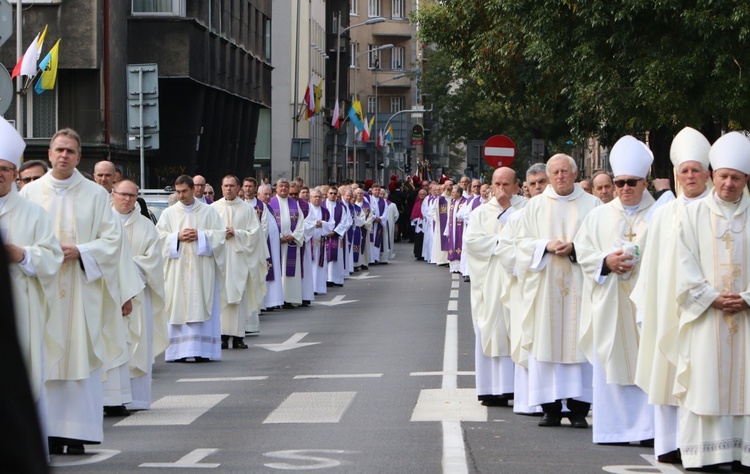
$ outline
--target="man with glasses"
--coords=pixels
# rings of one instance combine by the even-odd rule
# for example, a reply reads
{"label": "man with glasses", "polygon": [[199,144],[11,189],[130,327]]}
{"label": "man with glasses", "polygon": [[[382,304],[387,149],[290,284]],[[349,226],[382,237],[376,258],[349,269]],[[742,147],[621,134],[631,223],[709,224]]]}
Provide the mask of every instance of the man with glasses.
{"label": "man with glasses", "polygon": [[31,182],[39,179],[47,173],[48,168],[45,162],[40,160],[30,160],[23,163],[18,170],[19,178],[18,176],[17,182],[19,190]]}
{"label": "man with glasses", "polygon": [[[562,418],[562,401],[566,399],[571,425],[576,428],[589,427],[585,418],[589,410],[591,399],[591,366],[578,346],[578,335],[583,277],[577,261],[573,239],[584,217],[602,202],[576,185],[577,165],[571,156],[556,153],[547,163],[547,173],[527,174],[527,181],[533,189],[546,187],[543,192],[530,200],[524,210],[516,232],[516,266],[525,310],[522,315],[523,348],[528,351],[529,385],[529,406],[541,405],[544,413],[538,425],[545,427],[559,426]],[[546,185],[549,175],[550,187]]]}
{"label": "man with glasses", "polygon": [[206,184],[205,189],[204,196],[208,199],[212,201],[214,201],[215,197],[215,193],[213,188],[210,184]]}
{"label": "man with glasses", "polygon": [[580,328],[580,346],[593,366],[593,403],[596,408],[593,417],[593,442],[605,444],[639,442],[643,445],[652,445],[654,436],[653,407],[649,406],[646,394],[635,383],[635,377],[639,338],[635,306],[629,298],[640,272],[640,257],[650,250],[645,245],[648,228],[655,201],[647,191],[648,185],[646,179],[654,157],[646,145],[630,135],[617,140],[610,153],[610,161],[615,177],[614,181],[618,196],[609,203],[590,212],[583,222],[574,242],[577,256],[585,278]]}
{"label": "man with glasses", "polygon": [[193,188],[194,198],[201,202],[205,204],[212,204],[213,200],[205,195],[206,187],[206,180],[202,175],[197,175],[192,178],[193,182]]}
{"label": "man with glasses", "polygon": [[268,206],[272,216],[275,220],[279,230],[280,260],[281,277],[284,299],[283,308],[290,309],[302,304],[302,289],[301,272],[302,268],[301,247],[304,242],[304,217],[296,200],[289,198],[290,184],[288,180],[281,178],[276,182],[276,195],[270,199]]}
{"label": "man with glasses", "polygon": [[[351,216],[347,207],[344,203],[338,200],[338,190],[334,185],[328,188],[325,207],[330,215],[333,226],[333,230],[326,235],[326,243],[325,243],[327,262],[327,287],[342,287],[346,276],[345,264],[346,260],[345,237],[347,231],[352,224]],[[384,235],[384,240],[388,237]]]}
{"label": "man with glasses", "polygon": [[[302,278],[301,276],[302,286],[302,302],[301,306],[306,307],[310,306],[312,300],[314,300],[314,284],[312,276],[312,269],[313,263],[309,249],[309,243],[310,237],[306,232],[304,235],[304,242],[301,248]],[[300,199],[301,190],[298,181],[294,180],[290,185],[289,197],[295,201],[301,210],[302,217],[306,220],[309,214],[309,201]]]}

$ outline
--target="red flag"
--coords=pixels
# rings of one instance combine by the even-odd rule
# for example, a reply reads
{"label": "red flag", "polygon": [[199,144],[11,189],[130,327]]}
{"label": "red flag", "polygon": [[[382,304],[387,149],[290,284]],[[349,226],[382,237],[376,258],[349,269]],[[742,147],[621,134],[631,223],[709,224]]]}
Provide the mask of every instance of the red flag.
{"label": "red flag", "polygon": [[24,56],[22,55],[15,66],[14,67],[12,72],[11,79],[13,79],[18,76],[21,72],[21,68]]}
{"label": "red flag", "polygon": [[332,124],[338,132],[339,128],[340,130],[340,112],[338,99],[335,104],[333,114]]}

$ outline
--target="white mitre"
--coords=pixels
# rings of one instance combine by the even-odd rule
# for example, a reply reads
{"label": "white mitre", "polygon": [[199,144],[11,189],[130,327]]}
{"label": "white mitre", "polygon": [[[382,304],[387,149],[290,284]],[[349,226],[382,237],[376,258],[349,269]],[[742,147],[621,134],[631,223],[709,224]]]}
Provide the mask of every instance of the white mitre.
{"label": "white mitre", "polygon": [[670,159],[676,169],[683,163],[690,161],[695,161],[701,163],[707,170],[709,165],[709,151],[711,147],[710,143],[702,133],[690,127],[685,127],[674,137],[670,150]]}
{"label": "white mitre", "polygon": [[733,169],[741,172],[745,174],[750,174],[750,141],[744,134],[737,132],[729,132],[721,137],[714,143],[709,152],[709,158],[711,165],[714,170],[725,168]]}
{"label": "white mitre", "polygon": [[21,158],[25,149],[26,145],[24,141],[13,126],[8,122],[4,118],[0,117],[0,159],[10,162],[17,168],[21,165]]}
{"label": "white mitre", "polygon": [[653,154],[647,146],[632,136],[624,136],[617,141],[610,151],[610,163],[615,177],[622,176],[635,176],[641,178],[646,178],[653,162]]}

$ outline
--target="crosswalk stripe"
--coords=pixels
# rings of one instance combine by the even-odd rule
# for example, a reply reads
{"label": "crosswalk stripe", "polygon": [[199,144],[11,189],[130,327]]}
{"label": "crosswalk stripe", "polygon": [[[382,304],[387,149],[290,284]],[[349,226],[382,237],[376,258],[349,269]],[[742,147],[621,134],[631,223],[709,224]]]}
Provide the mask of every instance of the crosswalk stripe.
{"label": "crosswalk stripe", "polygon": [[319,379],[339,379],[362,378],[378,378],[384,375],[381,373],[375,373],[371,374],[332,374],[310,375],[298,375],[293,377],[294,380]]}
{"label": "crosswalk stripe", "polygon": [[208,382],[241,381],[252,381],[267,380],[269,376],[246,376],[242,377],[223,377],[201,378],[185,378],[176,380],[178,383],[193,382]]}
{"label": "crosswalk stripe", "polygon": [[226,398],[229,394],[206,394],[204,395],[188,395],[166,396],[153,403],[151,410],[139,411],[115,424],[114,426],[158,426],[189,425],[198,418]]}
{"label": "crosswalk stripe", "polygon": [[358,392],[296,392],[287,397],[263,422],[264,424],[273,423],[338,423]]}

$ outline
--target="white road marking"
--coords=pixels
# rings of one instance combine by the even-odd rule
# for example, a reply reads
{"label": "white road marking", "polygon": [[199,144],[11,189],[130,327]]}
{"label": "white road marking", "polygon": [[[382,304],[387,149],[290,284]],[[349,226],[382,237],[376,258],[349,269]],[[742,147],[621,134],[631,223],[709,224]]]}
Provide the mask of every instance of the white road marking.
{"label": "white road marking", "polygon": [[[97,449],[90,449],[86,448],[86,454],[79,456],[72,457],[68,455],[51,455],[50,457],[51,461],[49,465],[53,467],[57,467],[78,466],[98,463],[106,460],[122,452],[117,450]],[[60,461],[63,459],[77,459],[78,460]]]}
{"label": "white road marking", "polygon": [[443,437],[443,460],[442,458],[443,473],[450,474],[464,474],[468,473],[468,469],[463,438],[463,434],[460,421],[442,421]]}
{"label": "white road marking", "polygon": [[331,374],[309,375],[298,375],[293,377],[294,380],[319,379],[339,379],[362,378],[378,378],[384,376],[381,372],[380,374]]}
{"label": "white road marking", "polygon": [[[410,420],[414,422],[425,421],[453,421],[458,422],[463,421],[486,422],[488,418],[487,407],[478,403],[475,388],[469,389],[428,389],[422,390]],[[443,454],[445,455],[447,449],[454,449],[456,446],[444,446]],[[463,437],[460,437],[461,446],[463,449]]]}
{"label": "white road marking", "polygon": [[293,393],[272,412],[262,423],[338,423],[356,395],[356,392],[313,392],[301,393]]}
{"label": "white road marking", "polygon": [[144,463],[139,465],[139,467],[152,468],[216,468],[221,465],[218,463],[200,463],[204,458],[219,451],[219,449],[213,448],[200,448],[192,451],[174,463]]}
{"label": "white road marking", "polygon": [[449,298],[453,299],[457,299],[459,296],[459,290],[457,289],[453,289],[455,290],[451,290]]}
{"label": "white road marking", "polygon": [[379,278],[381,276],[377,275],[371,276],[368,274],[371,272],[363,272],[359,274],[360,275],[346,277],[346,279],[358,280],[362,280],[375,278]]}
{"label": "white road marking", "polygon": [[226,398],[229,394],[209,394],[207,395],[188,395],[166,396],[154,402],[151,410],[139,411],[113,425],[115,426],[160,426],[189,425],[202,415]]}
{"label": "white road marking", "polygon": [[313,345],[320,344],[320,342],[299,343],[299,341],[305,337],[309,333],[297,333],[286,341],[282,343],[272,344],[255,344],[255,346],[260,347],[276,352],[284,351],[303,347]]}
{"label": "white road marking", "polygon": [[331,468],[341,466],[341,461],[334,459],[311,455],[319,453],[328,455],[333,454],[357,454],[353,451],[317,449],[306,449],[304,450],[287,450],[264,453],[264,456],[281,459],[312,462],[315,464],[309,464],[299,465],[287,463],[268,463],[264,465],[270,468],[282,470],[309,470]]}
{"label": "white road marking", "polygon": [[451,287],[452,289],[456,289],[460,287],[460,282],[458,281],[452,281],[451,283]]}
{"label": "white road marking", "polygon": [[330,301],[314,301],[313,303],[317,305],[336,306],[356,302],[360,300],[344,300],[345,295],[337,295]]}
{"label": "white road marking", "polygon": [[457,300],[450,300],[448,303],[447,311],[456,311],[458,310],[457,305]]}
{"label": "white road marking", "polygon": [[605,466],[602,468],[605,472],[609,472],[615,474],[631,474],[651,472],[669,474],[680,474],[684,471],[682,471],[673,465],[664,463],[659,463],[653,455],[646,455],[642,454],[641,457],[651,464],[651,466],[635,465],[619,465]]}
{"label": "white road marking", "polygon": [[202,378],[185,378],[176,380],[178,383],[187,382],[222,382],[226,381],[230,382],[235,381],[252,381],[267,380],[269,376],[246,376],[242,377],[224,377]]}
{"label": "white road marking", "polygon": [[474,376],[475,376],[475,371],[456,371],[452,372],[438,371],[433,371],[431,372],[414,372],[410,373],[410,376],[430,376],[441,375],[439,376],[448,375]]}
{"label": "white road marking", "polygon": [[452,275],[451,273],[452,279],[453,280],[459,280],[459,274],[457,273],[453,273]]}

